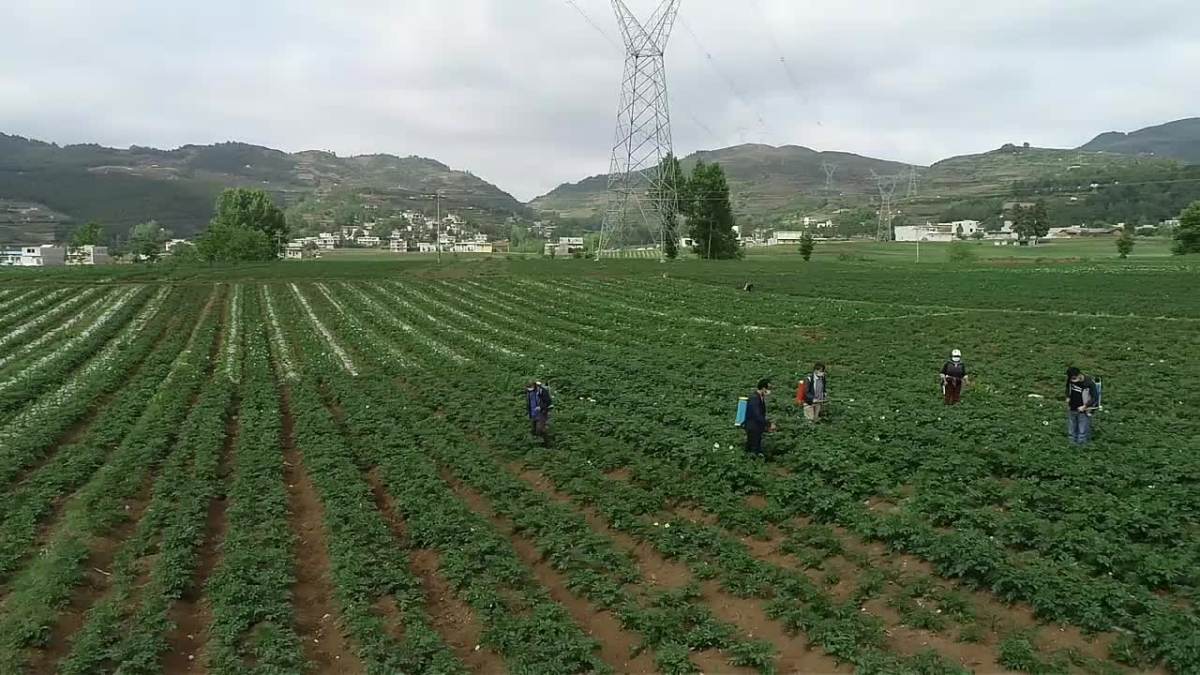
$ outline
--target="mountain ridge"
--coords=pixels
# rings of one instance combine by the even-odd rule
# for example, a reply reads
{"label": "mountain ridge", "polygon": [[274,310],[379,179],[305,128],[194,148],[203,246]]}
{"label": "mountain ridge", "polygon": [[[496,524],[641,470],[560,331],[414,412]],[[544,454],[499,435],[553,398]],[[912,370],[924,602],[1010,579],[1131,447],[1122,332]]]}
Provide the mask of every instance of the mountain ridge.
{"label": "mountain ridge", "polygon": [[351,202],[372,204],[377,208],[424,210],[433,208],[432,194],[442,193],[444,208],[477,213],[488,220],[500,220],[509,215],[529,215],[527,208],[509,193],[467,171],[456,170],[433,158],[377,153],[341,157],[329,151],[307,150],[292,153],[257,145],[233,141],[210,144],[186,144],[170,150],[135,145],[122,149],[89,143],[63,145],[0,132],[0,241],[62,239],[73,225],[95,219],[119,232],[138,222],[155,219],[181,237],[193,236],[207,225],[217,194],[226,187],[256,187],[270,192],[280,204],[294,212],[301,226],[322,227],[331,221],[335,207]]}

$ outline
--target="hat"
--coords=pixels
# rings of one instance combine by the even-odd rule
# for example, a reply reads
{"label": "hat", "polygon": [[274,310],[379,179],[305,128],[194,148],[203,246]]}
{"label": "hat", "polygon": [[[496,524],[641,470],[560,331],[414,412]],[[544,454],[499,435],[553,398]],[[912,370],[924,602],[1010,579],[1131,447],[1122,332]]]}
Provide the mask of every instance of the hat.
{"label": "hat", "polygon": [[951,354],[951,358],[954,359],[960,359],[962,358],[962,354],[960,350],[958,349],[953,349]]}

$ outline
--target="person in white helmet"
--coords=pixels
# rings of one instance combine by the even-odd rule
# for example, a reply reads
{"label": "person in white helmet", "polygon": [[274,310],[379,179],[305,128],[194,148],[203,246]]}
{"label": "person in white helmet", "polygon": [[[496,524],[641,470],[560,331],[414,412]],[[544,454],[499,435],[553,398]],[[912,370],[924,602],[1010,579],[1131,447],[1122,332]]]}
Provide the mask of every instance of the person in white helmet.
{"label": "person in white helmet", "polygon": [[969,381],[967,370],[962,358],[962,352],[958,349],[953,349],[950,360],[943,365],[940,375],[942,389],[945,405],[955,405],[959,403],[964,385]]}

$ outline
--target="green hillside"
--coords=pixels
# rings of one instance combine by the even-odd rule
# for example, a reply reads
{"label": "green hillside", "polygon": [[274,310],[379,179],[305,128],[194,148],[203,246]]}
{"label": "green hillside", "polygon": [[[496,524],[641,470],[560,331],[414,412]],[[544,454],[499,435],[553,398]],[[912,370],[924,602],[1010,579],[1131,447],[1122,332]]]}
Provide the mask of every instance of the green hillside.
{"label": "green hillside", "polygon": [[[804,147],[791,145],[779,147],[757,144],[747,144],[717,150],[695,152],[682,160],[684,170],[689,172],[697,160],[720,163],[726,171],[735,205],[741,217],[753,220],[766,220],[786,212],[819,207],[827,197],[845,196],[854,201],[863,201],[876,191],[872,170],[882,175],[897,174],[908,171],[908,165],[841,152],[820,152]],[[608,177],[601,174],[576,183],[563,185],[529,203],[535,210],[554,213],[562,217],[594,220],[601,217]],[[837,165],[832,192],[825,192],[826,178],[822,163]]]}
{"label": "green hillside", "polygon": [[[997,219],[1004,203],[1017,198],[1045,198],[1052,203],[1076,207],[1103,200],[1107,206],[1098,213],[1085,208],[1055,209],[1056,223],[1075,224],[1083,213],[1090,219],[1106,218],[1113,204],[1098,197],[1096,185],[1106,188],[1135,180],[1170,180],[1184,169],[1176,160],[1080,150],[1024,147],[1010,144],[989,152],[950,158],[924,167],[842,153],[817,151],[797,146],[744,145],[692,154],[684,161],[687,169],[698,159],[723,164],[729,179],[738,221],[750,227],[791,227],[801,215],[827,219],[843,209],[878,208],[879,196],[875,175],[896,178],[896,207],[902,218],[913,221],[968,218],[982,220]],[[602,175],[562,186],[530,203],[531,208],[565,217],[599,220],[603,208],[607,177]],[[1141,215],[1168,213],[1185,197],[1176,195]],[[826,191],[823,163],[837,165],[832,191]],[[915,192],[910,193],[910,178],[915,177]]]}
{"label": "green hillside", "polygon": [[1160,157],[1177,159],[1189,163],[1200,163],[1200,118],[1188,118],[1128,133],[1118,132],[1108,132],[1100,135],[1080,148],[1085,150],[1137,155],[1155,155]]}
{"label": "green hillside", "polygon": [[526,215],[527,209],[510,195],[471,174],[426,158],[377,155],[341,158],[331,153],[311,151],[292,154],[242,143],[185,146],[169,151],[139,147],[116,149],[91,144],[62,146],[0,133],[0,241],[49,241],[83,221],[98,220],[112,232],[122,232],[131,225],[155,218],[178,236],[189,237],[207,225],[217,193],[227,187],[255,187],[267,190],[283,205],[304,212],[316,227],[333,219],[331,204],[361,199],[376,206],[423,211],[434,208],[429,194],[441,190],[446,208],[469,211],[478,220],[500,222],[512,214]]}

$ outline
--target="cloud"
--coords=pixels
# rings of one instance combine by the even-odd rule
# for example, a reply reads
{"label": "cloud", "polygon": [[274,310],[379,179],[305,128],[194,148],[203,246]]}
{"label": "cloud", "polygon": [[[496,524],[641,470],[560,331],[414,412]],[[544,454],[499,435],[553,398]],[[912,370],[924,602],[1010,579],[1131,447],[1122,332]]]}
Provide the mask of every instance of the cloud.
{"label": "cloud", "polygon": [[[470,170],[524,199],[607,169],[623,58],[610,42],[619,36],[608,0],[575,0],[608,39],[564,0],[350,0],[339,4],[312,0],[181,0],[165,3],[146,0],[8,0],[0,52],[0,130],[53,141],[162,146],[240,140],[291,150],[328,149],[343,154],[378,152],[425,155]],[[802,3],[791,0],[685,0],[667,57],[676,150],[681,153],[743,142],[791,143],[919,163],[1023,141],[1052,146],[1079,145],[1103,130],[1130,129],[1200,113],[1200,94],[1192,80],[1200,65],[1200,7],[1191,1],[1015,0],[996,3],[863,0],[853,3]],[[636,13],[648,16],[657,0],[626,0]]]}

